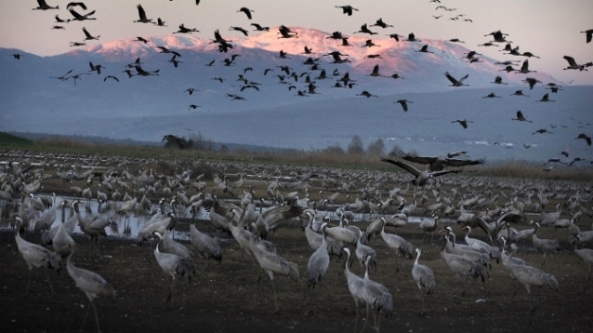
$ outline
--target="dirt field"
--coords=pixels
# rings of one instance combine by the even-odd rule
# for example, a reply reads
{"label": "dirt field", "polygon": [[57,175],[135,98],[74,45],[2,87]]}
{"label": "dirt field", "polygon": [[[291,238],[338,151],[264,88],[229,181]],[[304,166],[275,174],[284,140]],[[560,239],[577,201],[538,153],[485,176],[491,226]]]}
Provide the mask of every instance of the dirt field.
{"label": "dirt field", "polygon": [[[300,277],[296,283],[283,276],[277,277],[279,312],[275,313],[271,284],[267,276],[258,281],[261,272],[231,239],[224,243],[222,264],[211,263],[207,269],[204,260],[195,258],[199,267],[197,277],[189,283],[185,280],[177,285],[173,307],[165,302],[172,279],[158,267],[153,254],[154,244],[150,242],[138,247],[134,241],[110,237],[102,240],[93,260],[89,262],[89,241],[85,235],[75,235],[75,240],[80,246],[73,259],[76,265],[100,273],[117,291],[116,299],[100,297],[95,300],[103,332],[352,332],[355,328],[355,304],[348,291],[341,260],[333,259],[327,274],[314,290],[308,289],[305,277],[309,257],[313,251],[309,248],[303,230],[295,229],[281,229],[268,238],[276,244],[280,255],[298,264]],[[422,234],[414,223],[402,228],[388,230],[398,233],[423,250],[420,262],[433,270],[437,281],[437,292],[426,297],[427,314],[419,317],[421,303],[417,287],[411,276],[413,260],[405,259],[396,275],[395,252],[389,249],[380,237],[372,239],[370,245],[377,250],[378,267],[370,272],[370,278],[384,284],[394,296],[394,317],[381,320],[381,332],[591,332],[593,325],[593,278],[588,278],[587,266],[570,251],[566,231],[542,228],[539,237],[555,237],[561,240],[565,252],[548,256],[545,271],[556,276],[560,286],[558,291],[536,288],[532,292],[533,304],[539,304],[531,316],[529,299],[524,287],[513,297],[516,284],[501,264],[494,264],[487,285],[482,282],[456,279],[439,255],[443,239],[435,240],[435,245],[421,244]],[[29,271],[16,246],[13,231],[3,229],[0,233],[0,325],[3,332],[75,332],[80,330],[89,305],[85,295],[77,288],[64,267],[60,275],[50,270],[49,276],[56,294],[53,298],[42,270],[34,270],[28,296],[24,296]],[[518,256],[539,268],[541,257],[529,244],[522,244]],[[83,327],[83,331],[96,332],[92,309]],[[350,269],[361,276],[365,272],[357,261]],[[24,236],[28,241],[39,243],[39,237],[30,232]],[[212,231],[209,225],[198,224],[199,230]],[[587,230],[591,222],[584,219],[582,229]],[[465,297],[460,297],[464,283],[467,288]],[[460,235],[459,227],[453,225],[455,232]],[[373,331],[369,324],[364,331]],[[362,318],[357,327],[362,328]]]}

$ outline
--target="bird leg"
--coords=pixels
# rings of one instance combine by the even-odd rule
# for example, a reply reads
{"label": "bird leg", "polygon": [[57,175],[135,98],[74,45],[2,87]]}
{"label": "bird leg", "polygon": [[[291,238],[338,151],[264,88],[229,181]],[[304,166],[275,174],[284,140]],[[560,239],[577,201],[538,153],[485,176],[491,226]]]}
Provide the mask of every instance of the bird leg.
{"label": "bird leg", "polygon": [[355,326],[354,332],[356,333],[357,331],[357,327],[359,314],[359,310],[358,301],[355,299],[354,299],[356,307],[356,311]]}
{"label": "bird leg", "polygon": [[28,292],[31,280],[32,275],[32,271],[30,268],[29,272],[29,276],[27,285],[25,293],[25,297],[28,293]]}
{"label": "bird leg", "polygon": [[420,313],[418,314],[421,316],[423,316],[425,313],[424,295],[422,290],[420,287],[419,289],[421,297],[422,309]]}
{"label": "bird leg", "polygon": [[50,281],[49,276],[46,270],[44,270],[44,273],[46,277],[48,283],[52,294],[52,298],[53,296],[55,299],[55,295],[56,295],[53,289],[52,285]]}
{"label": "bird leg", "polygon": [[271,279],[271,283],[273,288],[274,299],[275,305],[275,309],[273,313],[275,314],[276,313],[279,311],[277,303],[277,299],[275,283],[273,279]]}
{"label": "bird leg", "polygon": [[[87,312],[86,310],[85,314],[82,324],[80,331],[83,331],[84,325],[86,323],[86,319],[87,319],[90,307],[88,305],[87,308]],[[89,297],[89,303],[93,304],[92,303],[92,301]]]}
{"label": "bird leg", "polygon": [[363,326],[360,332],[363,332],[365,328],[368,321],[369,310],[370,306],[369,304],[366,304],[366,308],[365,306],[366,311],[366,315],[365,317]]}
{"label": "bird leg", "polygon": [[[97,327],[97,332],[100,333],[101,333],[99,322],[98,314],[96,308],[92,299],[90,299],[90,303],[92,306],[94,311]],[[88,312],[87,313],[88,315]]]}

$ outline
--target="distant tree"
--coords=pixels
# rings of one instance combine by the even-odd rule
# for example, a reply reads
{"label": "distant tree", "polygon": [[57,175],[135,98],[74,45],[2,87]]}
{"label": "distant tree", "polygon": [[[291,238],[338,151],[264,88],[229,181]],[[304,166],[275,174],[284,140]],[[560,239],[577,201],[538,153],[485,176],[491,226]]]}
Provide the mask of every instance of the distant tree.
{"label": "distant tree", "polygon": [[402,148],[398,145],[394,145],[390,151],[388,155],[391,156],[397,156],[405,154]]}
{"label": "distant tree", "polygon": [[375,141],[368,145],[367,152],[370,155],[380,156],[384,154],[385,149],[385,145],[383,139],[378,137]]}
{"label": "distant tree", "polygon": [[221,152],[228,152],[229,150],[228,146],[224,144],[223,143],[220,149]]}
{"label": "distant tree", "polygon": [[338,154],[343,155],[345,152],[343,148],[337,143],[336,144],[332,146],[328,146],[328,147],[322,150],[322,152],[327,153]]}
{"label": "distant tree", "polygon": [[364,154],[364,151],[363,142],[360,136],[356,135],[354,135],[350,144],[349,145],[347,150],[348,154]]}

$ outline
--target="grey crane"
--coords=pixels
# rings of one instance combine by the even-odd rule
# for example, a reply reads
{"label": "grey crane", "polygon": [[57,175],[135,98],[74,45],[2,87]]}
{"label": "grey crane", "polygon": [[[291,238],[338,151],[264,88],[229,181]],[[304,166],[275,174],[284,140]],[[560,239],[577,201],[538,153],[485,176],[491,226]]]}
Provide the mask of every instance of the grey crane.
{"label": "grey crane", "polygon": [[[72,262],[72,257],[75,251],[74,246],[67,260],[67,270],[70,276],[74,281],[77,287],[85,293],[94,311],[98,333],[101,333],[97,310],[94,304],[93,300],[100,295],[108,296],[114,298],[116,295],[113,288],[103,277],[96,273],[89,270],[76,267]],[[88,314],[88,310],[82,325],[84,328],[84,323]]]}
{"label": "grey crane", "polygon": [[159,238],[161,243],[160,250],[164,253],[168,253],[175,254],[182,258],[186,261],[193,264],[193,253],[187,249],[184,245],[172,239],[170,231],[167,228],[162,235],[158,231],[154,233]]}
{"label": "grey crane", "polygon": [[[381,235],[384,241],[388,247],[396,251],[396,255],[399,257],[401,255],[403,261],[403,258],[411,259],[414,247],[406,240],[402,237],[398,235],[385,232],[385,222],[381,231]],[[399,271],[399,263],[396,257],[396,273],[400,272]]]}
{"label": "grey crane", "polygon": [[588,268],[588,278],[592,277],[591,276],[592,267],[593,263],[593,249],[589,249],[585,248],[578,249],[578,245],[581,243],[581,239],[580,235],[577,234],[575,237],[576,240],[575,245],[573,252],[587,264]]}
{"label": "grey crane", "polygon": [[250,249],[263,271],[267,273],[272,285],[274,296],[275,308],[274,313],[278,312],[276,289],[276,285],[274,280],[275,274],[289,276],[292,280],[297,281],[299,277],[298,267],[296,263],[290,262],[284,258],[272,252],[267,251],[261,247],[256,245],[254,237],[250,237]]}
{"label": "grey crane", "polygon": [[575,139],[584,139],[586,141],[587,145],[591,146],[592,145],[592,141],[590,136],[589,136],[584,133],[580,133]]}
{"label": "grey crane", "polygon": [[[537,286],[541,287],[545,285],[554,290],[558,290],[558,283],[554,276],[534,267],[524,264],[517,264],[508,259],[503,262],[504,266],[508,269],[512,276],[525,286],[529,297],[531,315],[539,304],[533,307],[533,301],[530,296],[531,292],[531,286]],[[509,255],[511,259],[514,252]],[[515,291],[515,295],[516,293],[518,290]]]}
{"label": "grey crane", "polygon": [[559,252],[561,250],[558,239],[544,239],[540,238],[537,234],[538,228],[539,230],[540,224],[535,222],[535,231],[532,236],[532,241],[533,245],[539,252],[543,254],[543,259],[540,265],[541,267],[545,267],[545,260],[547,253]]}
{"label": "grey crane", "polygon": [[422,265],[418,263],[421,252],[420,248],[416,248],[415,251],[417,254],[412,270],[412,276],[418,287],[420,292],[422,303],[422,309],[420,314],[425,314],[424,294],[430,295],[434,291],[435,287],[435,279],[433,271],[429,267]]}
{"label": "grey crane", "polygon": [[347,281],[348,289],[354,300],[356,307],[356,312],[355,327],[354,331],[357,332],[358,319],[359,315],[359,303],[366,303],[364,286],[365,284],[364,279],[351,272],[349,269],[350,261],[350,250],[346,247],[344,247],[343,250],[347,254],[347,258],[344,263],[344,274]]}
{"label": "grey crane", "polygon": [[434,230],[435,232],[438,227],[438,223],[439,217],[433,213],[432,220],[422,219],[419,224],[419,229],[423,231],[423,236],[421,244],[423,243],[427,233],[431,233],[431,244],[433,244]]}
{"label": "grey crane", "polygon": [[170,253],[164,253],[159,251],[159,246],[162,241],[162,235],[155,231],[155,235],[160,238],[154,250],[154,255],[157,262],[163,271],[171,276],[173,280],[170,288],[170,292],[166,300],[167,301],[171,300],[171,305],[173,307],[175,283],[177,279],[182,279],[186,274],[191,283],[191,279],[195,272],[195,267],[192,262],[190,262],[178,255]]}
{"label": "grey crane", "polygon": [[[483,283],[485,281],[485,277],[483,271],[482,266],[466,258],[456,254],[448,253],[446,250],[447,245],[449,242],[449,235],[444,236],[446,241],[442,248],[441,253],[441,257],[445,262],[450,269],[455,273],[457,277],[465,276],[470,277],[474,279],[481,278]],[[466,295],[465,294],[465,284],[464,282],[462,296]]]}
{"label": "grey crane", "polygon": [[320,246],[316,249],[314,253],[309,257],[307,269],[307,276],[308,286],[313,289],[325,275],[329,266],[330,260],[328,249],[328,245],[326,239],[325,228],[327,227],[327,223],[323,223],[321,227],[322,234],[322,238]]}
{"label": "grey crane", "polygon": [[408,154],[402,153],[397,155],[403,159],[414,163],[425,164],[429,164],[429,171],[438,171],[443,170],[445,166],[460,167],[470,165],[479,165],[485,163],[486,158],[474,160],[468,159],[453,158],[456,156],[449,156],[445,157],[437,156],[420,156],[413,154]]}
{"label": "grey crane", "polygon": [[581,31],[581,33],[585,33],[586,35],[586,43],[590,43],[593,37],[593,29],[587,29],[589,30]]}
{"label": "grey crane", "polygon": [[192,245],[199,255],[203,257],[207,261],[208,265],[211,258],[220,263],[222,259],[222,251],[221,242],[218,237],[212,237],[206,234],[199,231],[195,226],[195,224],[190,224],[190,241]]}
{"label": "grey crane", "polygon": [[65,207],[66,203],[65,201],[62,201],[59,206],[55,204],[55,198],[52,198],[53,202],[54,202],[53,207],[49,209],[42,213],[37,220],[34,228],[36,233],[39,233],[45,230],[49,230],[56,219],[57,215],[57,209],[59,208],[61,209]]}
{"label": "grey crane", "polygon": [[467,129],[468,125],[468,123],[473,123],[473,121],[471,121],[464,119],[460,119],[456,120],[450,122],[452,123],[456,123],[456,122],[460,124],[464,129]]}
{"label": "grey crane", "polygon": [[[16,223],[16,231],[15,238],[17,245],[17,247],[23,258],[26,262],[29,268],[29,277],[25,293],[25,296],[28,292],[33,268],[38,268],[55,269],[58,273],[60,269],[60,256],[39,245],[24,240],[20,235],[20,231],[23,221],[19,216],[15,217]],[[52,295],[56,294],[55,293],[48,276],[46,270],[44,270]]]}
{"label": "grey crane", "polygon": [[56,254],[57,254],[64,258],[71,254],[72,250],[71,249],[75,242],[71,236],[67,231],[67,227],[65,223],[60,223],[56,233],[52,240],[52,245]]}
{"label": "grey crane", "polygon": [[368,236],[366,235],[366,231],[359,231],[360,235],[356,244],[355,254],[361,265],[367,265],[372,267],[376,267],[377,263],[376,258],[376,251],[371,247],[367,243]]}
{"label": "grey crane", "polygon": [[372,258],[367,257],[365,261],[365,274],[363,279],[364,285],[364,293],[363,293],[366,305],[366,313],[367,319],[365,319],[365,324],[361,330],[363,332],[367,322],[369,312],[373,312],[374,329],[378,332],[380,331],[380,321],[382,315],[389,319],[393,313],[393,298],[390,292],[385,286],[378,282],[371,280],[369,276],[369,264]]}
{"label": "grey crane", "polygon": [[429,179],[450,173],[457,173],[460,171],[454,170],[442,170],[429,172],[425,170],[426,171],[421,171],[410,165],[404,162],[387,158],[385,157],[380,157],[380,161],[389,163],[397,166],[407,171],[416,178],[412,181],[414,185],[418,186],[422,186],[426,185]]}
{"label": "grey crane", "polygon": [[523,114],[519,109],[516,113],[516,118],[511,118],[511,120],[523,121],[532,123],[532,121],[526,119]]}

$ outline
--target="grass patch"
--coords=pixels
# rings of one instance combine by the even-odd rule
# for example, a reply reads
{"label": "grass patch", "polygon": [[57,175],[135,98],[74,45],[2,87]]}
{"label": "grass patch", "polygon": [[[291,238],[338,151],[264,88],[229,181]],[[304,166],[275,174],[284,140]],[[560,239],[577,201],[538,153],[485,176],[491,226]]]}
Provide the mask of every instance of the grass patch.
{"label": "grass patch", "polygon": [[4,132],[0,132],[0,146],[18,146],[16,147],[25,146],[31,146],[33,145],[33,141],[20,137]]}

